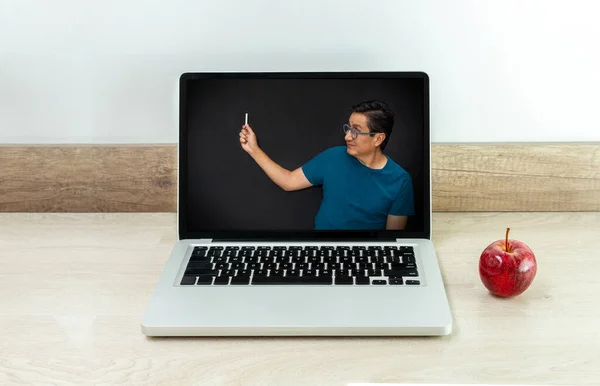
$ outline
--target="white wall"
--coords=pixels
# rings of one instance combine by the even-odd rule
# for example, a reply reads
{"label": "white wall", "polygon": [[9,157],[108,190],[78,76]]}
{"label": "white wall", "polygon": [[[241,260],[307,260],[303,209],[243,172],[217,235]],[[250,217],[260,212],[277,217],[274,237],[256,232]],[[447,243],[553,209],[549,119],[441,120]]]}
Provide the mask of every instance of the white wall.
{"label": "white wall", "polygon": [[570,0],[502,0],[326,1],[320,0],[284,1],[164,0],[160,1],[0,0],[0,143],[175,143],[177,139],[176,93],[178,76],[185,71],[216,70],[254,71],[259,70],[303,71],[360,70],[421,70],[430,73],[432,101],[432,138],[434,142],[576,141],[600,141],[600,41],[599,2]]}

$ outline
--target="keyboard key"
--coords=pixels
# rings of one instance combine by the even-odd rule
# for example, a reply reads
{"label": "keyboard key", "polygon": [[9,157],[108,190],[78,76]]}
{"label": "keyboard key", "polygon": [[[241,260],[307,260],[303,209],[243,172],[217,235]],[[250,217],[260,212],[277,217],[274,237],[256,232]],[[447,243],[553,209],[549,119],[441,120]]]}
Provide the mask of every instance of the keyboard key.
{"label": "keyboard key", "polygon": [[357,264],[356,262],[356,267],[360,269],[366,270],[367,269],[371,269],[373,268],[373,264],[368,262],[358,262]]}
{"label": "keyboard key", "polygon": [[372,283],[374,285],[387,285],[387,281],[385,280],[373,280]]}
{"label": "keyboard key", "polygon": [[389,284],[392,285],[401,285],[403,284],[403,280],[400,276],[399,278],[390,278],[389,280]]}
{"label": "keyboard key", "polygon": [[368,271],[363,269],[361,270],[352,271],[352,276],[357,277],[368,277],[367,272]]}
{"label": "keyboard key", "polygon": [[[326,263],[310,263],[310,266],[306,266],[305,270],[306,269],[310,269],[314,270],[321,269],[325,269],[326,267]],[[295,266],[298,267],[298,264]]]}
{"label": "keyboard key", "polygon": [[371,257],[371,262],[374,263],[386,263],[387,260],[385,260],[390,258],[391,257],[378,256],[373,256],[375,257]]}
{"label": "keyboard key", "polygon": [[184,274],[184,275],[203,276],[208,276],[212,277],[214,276],[218,276],[219,270],[202,270],[204,271],[190,272],[186,271]]}
{"label": "keyboard key", "polygon": [[420,281],[418,280],[407,280],[406,283],[408,285],[420,285]]}
{"label": "keyboard key", "polygon": [[243,275],[245,276],[236,276],[231,278],[231,285],[248,285],[250,281],[250,276],[249,276]]}
{"label": "keyboard key", "polygon": [[402,269],[404,270],[384,270],[384,276],[393,277],[414,277],[418,276],[418,272],[415,270],[406,270]]}
{"label": "keyboard key", "polygon": [[211,263],[212,261],[212,257],[208,256],[191,256],[188,264],[205,263]]}
{"label": "keyboard key", "polygon": [[377,269],[369,269],[367,270],[368,276],[381,276],[381,270]]}
{"label": "keyboard key", "polygon": [[416,264],[416,263],[414,255],[405,255],[402,257],[403,263],[410,264]]}
{"label": "keyboard key", "polygon": [[368,277],[364,276],[362,277],[356,277],[355,280],[356,284],[359,285],[368,285],[370,284],[370,280]]}
{"label": "keyboard key", "polygon": [[327,269],[334,270],[336,270],[341,267],[341,264],[339,263],[335,263],[331,262],[333,263],[327,263]]}
{"label": "keyboard key", "polygon": [[208,262],[195,262],[193,263],[188,263],[188,264],[187,268],[202,269],[212,269],[213,266],[212,263]]}
{"label": "keyboard key", "polygon": [[180,284],[183,285],[194,285],[196,281],[196,276],[194,275],[184,275]]}
{"label": "keyboard key", "polygon": [[335,284],[338,285],[351,285],[354,283],[353,278],[354,277],[348,276],[336,276],[335,279]]}
{"label": "keyboard key", "polygon": [[349,272],[351,277],[352,276],[356,276],[360,274],[363,274],[361,273],[365,271],[355,267],[351,267],[347,269]]}
{"label": "keyboard key", "polygon": [[366,264],[370,263],[369,258],[368,256],[363,256],[359,257],[356,257],[355,260],[358,263]]}
{"label": "keyboard key", "polygon": [[225,285],[229,284],[229,279],[231,279],[227,276],[220,276],[215,278],[214,283],[216,285]]}
{"label": "keyboard key", "polygon": [[213,275],[200,275],[198,276],[197,285],[211,285],[213,281]]}
{"label": "keyboard key", "polygon": [[194,250],[191,257],[195,258],[206,257],[207,257],[207,250]]}
{"label": "keyboard key", "polygon": [[201,264],[212,264],[212,258],[210,257],[196,257],[192,256],[189,261],[188,263],[188,267],[191,266],[195,266]]}
{"label": "keyboard key", "polygon": [[254,276],[252,279],[252,285],[279,285],[300,284],[304,285],[313,284],[321,284],[323,285],[332,284],[331,278],[313,276],[309,277],[284,277],[262,276]]}
{"label": "keyboard key", "polygon": [[295,268],[298,269],[307,269],[309,266],[309,264],[304,262],[299,262],[298,264],[297,262]]}
{"label": "keyboard key", "polygon": [[187,268],[184,274],[187,275],[209,275],[207,274],[216,275],[218,272],[218,270],[210,268],[197,269],[195,268]]}
{"label": "keyboard key", "polygon": [[388,263],[374,263],[373,266],[373,268],[378,270],[385,269],[389,269],[390,267]]}

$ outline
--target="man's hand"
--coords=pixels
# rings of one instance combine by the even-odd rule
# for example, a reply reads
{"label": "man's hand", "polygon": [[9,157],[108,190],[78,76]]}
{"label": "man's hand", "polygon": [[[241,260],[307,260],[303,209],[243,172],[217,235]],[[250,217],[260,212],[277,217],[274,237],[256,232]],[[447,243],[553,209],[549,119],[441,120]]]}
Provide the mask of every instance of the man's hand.
{"label": "man's hand", "polygon": [[259,148],[257,141],[257,137],[252,129],[249,125],[243,125],[239,135],[240,137],[240,142],[242,147],[247,153],[251,154],[256,152]]}

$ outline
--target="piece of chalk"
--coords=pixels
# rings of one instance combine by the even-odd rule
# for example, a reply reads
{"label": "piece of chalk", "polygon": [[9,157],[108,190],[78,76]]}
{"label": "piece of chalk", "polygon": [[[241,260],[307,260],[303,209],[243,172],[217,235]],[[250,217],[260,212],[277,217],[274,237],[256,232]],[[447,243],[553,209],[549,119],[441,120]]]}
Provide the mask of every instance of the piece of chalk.
{"label": "piece of chalk", "polygon": [[248,123],[248,113],[245,113],[245,125],[249,124]]}

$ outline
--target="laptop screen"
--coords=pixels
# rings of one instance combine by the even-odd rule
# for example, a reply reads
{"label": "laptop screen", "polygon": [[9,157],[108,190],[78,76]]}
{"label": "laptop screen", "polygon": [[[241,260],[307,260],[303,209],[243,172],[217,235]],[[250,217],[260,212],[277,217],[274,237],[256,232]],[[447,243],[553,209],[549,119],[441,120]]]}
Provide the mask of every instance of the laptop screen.
{"label": "laptop screen", "polygon": [[428,78],[421,73],[202,73],[182,75],[180,109],[180,182],[179,221],[181,238],[219,237],[223,238],[272,236],[315,238],[363,237],[368,238],[428,237],[430,224]]}

